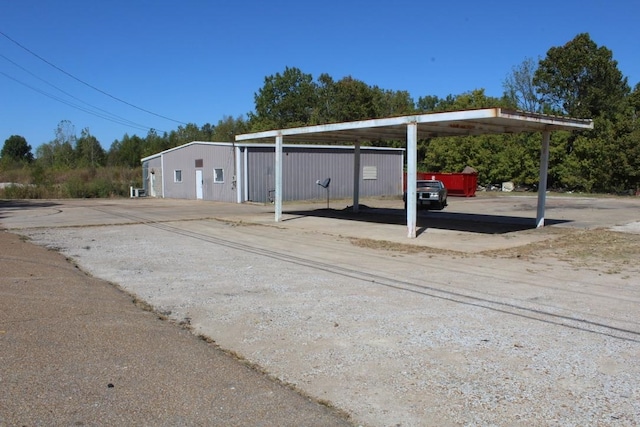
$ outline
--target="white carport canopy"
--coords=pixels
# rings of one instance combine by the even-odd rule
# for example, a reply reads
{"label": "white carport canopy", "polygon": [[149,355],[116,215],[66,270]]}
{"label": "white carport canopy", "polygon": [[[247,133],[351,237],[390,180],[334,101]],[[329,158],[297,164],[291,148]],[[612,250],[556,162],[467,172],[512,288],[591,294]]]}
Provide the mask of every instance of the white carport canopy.
{"label": "white carport canopy", "polygon": [[270,142],[275,139],[275,222],[282,221],[282,147],[285,137],[287,143],[317,142],[328,143],[355,143],[353,210],[358,211],[360,155],[360,143],[367,141],[394,140],[406,140],[407,148],[407,218],[408,238],[416,238],[416,217],[417,140],[438,137],[531,132],[542,132],[536,227],[544,226],[549,150],[550,132],[564,130],[593,129],[593,120],[578,119],[496,108],[482,109],[423,114],[284,129],[237,135],[235,141],[261,141]]}

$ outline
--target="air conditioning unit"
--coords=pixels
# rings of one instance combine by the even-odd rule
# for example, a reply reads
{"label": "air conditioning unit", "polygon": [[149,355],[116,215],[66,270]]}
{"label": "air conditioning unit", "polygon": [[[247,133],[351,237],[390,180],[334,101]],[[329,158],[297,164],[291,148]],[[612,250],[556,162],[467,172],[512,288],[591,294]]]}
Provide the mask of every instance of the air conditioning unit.
{"label": "air conditioning unit", "polygon": [[130,189],[130,197],[132,198],[136,198],[143,197],[147,194],[146,193],[144,188],[135,188],[131,186]]}

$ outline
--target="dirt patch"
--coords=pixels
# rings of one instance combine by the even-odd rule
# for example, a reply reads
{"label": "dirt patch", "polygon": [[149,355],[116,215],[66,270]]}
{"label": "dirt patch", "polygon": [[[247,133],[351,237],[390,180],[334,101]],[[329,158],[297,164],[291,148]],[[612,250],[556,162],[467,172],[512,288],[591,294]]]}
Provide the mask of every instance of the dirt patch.
{"label": "dirt patch", "polygon": [[[640,234],[625,233],[605,229],[583,230],[553,228],[549,227],[543,230],[524,231],[520,234],[535,234],[539,238],[541,234],[545,236],[543,240],[526,244],[513,248],[481,251],[473,255],[497,258],[531,260],[537,258],[553,258],[578,268],[604,269],[606,273],[614,273],[623,269],[640,270]],[[469,253],[388,241],[362,238],[349,238],[351,244],[358,247],[407,254],[428,254],[431,259],[435,255],[465,258],[471,256]]]}
{"label": "dirt patch", "polygon": [[568,229],[548,229],[544,231],[549,237],[549,239],[524,245],[516,248],[505,250],[486,251],[481,254],[492,257],[509,258],[520,258],[529,260],[540,257],[555,258],[565,262],[577,268],[597,268],[609,273],[619,272],[622,268],[640,272],[640,234],[618,232],[605,229],[584,230]]}
{"label": "dirt patch", "polygon": [[431,247],[400,243],[383,240],[370,239],[364,238],[348,238],[352,245],[359,247],[364,248],[409,254],[416,254],[420,253],[433,254],[463,255],[465,253],[456,251],[446,250]]}

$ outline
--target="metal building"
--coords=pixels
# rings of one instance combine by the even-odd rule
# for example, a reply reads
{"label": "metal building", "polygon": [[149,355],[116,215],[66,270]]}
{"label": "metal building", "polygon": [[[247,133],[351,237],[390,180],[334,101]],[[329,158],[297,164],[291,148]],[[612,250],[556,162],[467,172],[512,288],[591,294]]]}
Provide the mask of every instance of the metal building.
{"label": "metal building", "polygon": [[[273,201],[275,197],[275,146],[271,144],[246,143],[204,142],[196,141],[142,158],[143,187],[146,195],[153,197],[206,200],[241,203],[246,201],[263,202]],[[353,163],[355,146],[295,145],[283,145],[282,178],[284,182],[282,201],[324,199],[329,191],[332,198],[350,198],[353,193],[354,169],[358,168],[361,197],[402,195],[404,148],[370,147],[360,147],[360,164]],[[328,190],[318,184],[329,178],[330,182]]]}

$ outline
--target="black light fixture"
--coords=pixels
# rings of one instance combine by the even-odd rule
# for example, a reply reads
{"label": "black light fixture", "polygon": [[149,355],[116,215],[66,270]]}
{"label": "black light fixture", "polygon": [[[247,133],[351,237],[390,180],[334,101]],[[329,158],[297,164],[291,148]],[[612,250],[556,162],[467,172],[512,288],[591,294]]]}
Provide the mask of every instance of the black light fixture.
{"label": "black light fixture", "polygon": [[327,178],[322,181],[318,180],[317,179],[316,184],[326,189],[327,191],[327,209],[329,209],[329,187],[331,180],[331,178]]}

